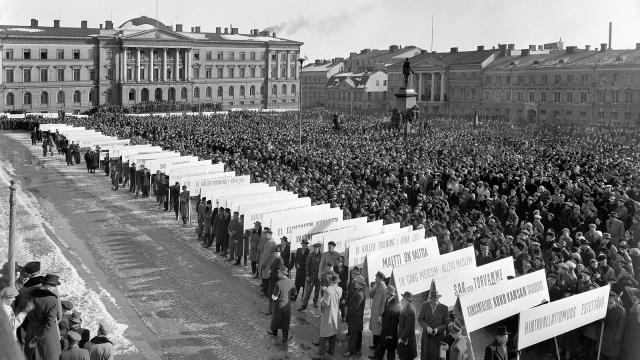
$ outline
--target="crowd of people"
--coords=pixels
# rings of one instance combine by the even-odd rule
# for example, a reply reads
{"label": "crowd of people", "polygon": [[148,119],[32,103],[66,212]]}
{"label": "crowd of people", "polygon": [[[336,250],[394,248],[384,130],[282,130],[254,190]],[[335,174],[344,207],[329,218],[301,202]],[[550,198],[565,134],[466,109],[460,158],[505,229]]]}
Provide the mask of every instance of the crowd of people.
{"label": "crowd of people", "polygon": [[9,282],[10,269],[6,262],[3,267],[0,282],[0,295],[2,309],[7,315],[9,328],[15,340],[23,351],[27,360],[114,360],[113,344],[109,337],[111,330],[107,324],[100,322],[93,338],[91,331],[83,326],[83,321],[81,313],[77,311],[73,303],[59,295],[58,287],[61,283],[59,277],[54,274],[41,274],[41,263],[37,261],[27,262],[23,267],[15,263],[15,285],[11,286]]}
{"label": "crowd of people", "polygon": [[[610,284],[609,310],[604,323],[603,357],[609,359],[633,359],[640,349],[638,344],[640,303],[638,291],[640,276],[640,180],[639,176],[640,152],[638,130],[614,124],[603,126],[555,126],[551,124],[487,122],[478,126],[453,119],[431,118],[422,131],[403,135],[388,126],[388,114],[355,114],[335,126],[332,115],[318,110],[299,113],[267,113],[233,112],[226,115],[136,118],[117,112],[98,112],[94,117],[64,120],[68,124],[94,129],[108,135],[132,139],[132,143],[151,143],[170,150],[222,162],[239,175],[251,175],[251,182],[264,182],[312,199],[313,204],[330,204],[343,210],[345,219],[361,217],[425,229],[427,236],[437,236],[441,255],[472,245],[476,250],[478,266],[510,256],[514,257],[517,276],[545,268],[552,301]],[[267,230],[257,223],[254,229],[243,229],[232,243],[248,249],[253,273],[263,280],[263,293],[270,298],[270,311],[274,319],[270,332],[275,334],[291,305],[285,299],[303,299],[300,309],[305,310],[313,292],[313,304],[329,310],[321,312],[320,343],[321,353],[333,353],[331,336],[337,317],[346,320],[354,343],[347,356],[361,353],[357,334],[362,332],[359,313],[360,285],[372,296],[381,319],[370,318],[376,350],[370,355],[379,359],[391,343],[405,342],[398,327],[383,326],[388,299],[385,280],[370,284],[342,264],[338,254],[319,254],[304,243],[303,250],[289,255],[286,238],[278,246]],[[421,358],[439,359],[440,342],[464,327],[450,318],[430,319],[438,311],[437,290],[433,289],[417,316],[422,329]],[[204,245],[228,241],[229,209],[214,209],[205,201],[198,215]],[[587,358],[596,352],[598,334],[589,326],[558,338],[563,359]],[[496,338],[504,339],[518,329],[510,321],[496,331]],[[447,357],[465,342],[461,336],[447,345]],[[402,294],[403,304],[411,304],[412,294]],[[228,248],[215,248],[222,255],[229,256]],[[294,267],[295,280],[285,279]],[[394,306],[402,311],[411,306]],[[18,126],[33,128],[28,122]],[[383,328],[392,334],[383,336]],[[501,352],[504,345],[495,346]]]}

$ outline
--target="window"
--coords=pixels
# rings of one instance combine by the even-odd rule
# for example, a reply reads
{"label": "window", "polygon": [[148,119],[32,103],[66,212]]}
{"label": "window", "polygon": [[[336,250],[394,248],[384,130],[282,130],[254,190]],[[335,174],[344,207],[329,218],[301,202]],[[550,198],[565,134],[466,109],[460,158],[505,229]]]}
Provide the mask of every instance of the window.
{"label": "window", "polygon": [[211,67],[207,67],[205,70],[205,76],[207,79],[211,79],[212,77],[212,69]]}
{"label": "window", "polygon": [[588,75],[586,74],[581,74],[580,77],[581,81],[580,79],[581,84],[586,84],[588,81]]}
{"label": "window", "polygon": [[250,87],[249,95],[251,96],[255,96],[255,87],[256,86],[252,85]]}
{"label": "window", "polygon": [[14,70],[12,69],[5,69],[5,82],[10,82],[8,83],[14,82]]}
{"label": "window", "polygon": [[235,54],[234,52],[228,52],[228,60],[234,60]]}
{"label": "window", "polygon": [[616,120],[618,119],[618,115],[617,111],[613,111],[612,114],[612,118]]}
{"label": "window", "polygon": [[217,77],[219,78],[223,78],[223,69],[222,67],[218,67],[217,70]]}
{"label": "window", "polygon": [[80,81],[80,70],[78,67],[77,69],[73,69],[73,80],[76,81]]}
{"label": "window", "polygon": [[256,60],[256,53],[254,52],[250,52],[250,60]]}
{"label": "window", "polygon": [[[73,59],[80,59],[80,50],[78,49],[74,49],[73,52]],[[112,57],[112,52],[113,51],[109,50],[107,52],[107,60],[110,60]]]}
{"label": "window", "polygon": [[523,100],[523,93],[521,92],[517,92],[517,100],[518,102],[522,102]]}
{"label": "window", "polygon": [[617,90],[613,90],[612,93],[612,97],[613,103],[618,103],[619,101],[619,96],[620,92]]}
{"label": "window", "polygon": [[290,77],[293,78],[297,78],[297,66],[295,65],[291,65],[290,68]]}
{"label": "window", "polygon": [[581,92],[580,97],[580,102],[583,103],[587,103],[587,92]]}
{"label": "window", "polygon": [[506,84],[509,85],[511,84],[511,76],[506,76]]}
{"label": "window", "polygon": [[272,65],[271,68],[271,78],[277,78],[277,69],[276,65]]}
{"label": "window", "polygon": [[242,84],[239,89],[239,94],[242,98],[243,97],[245,96],[245,88]]}
{"label": "window", "polygon": [[206,54],[206,59],[207,61],[211,61],[212,59],[212,53],[211,51],[207,51]]}
{"label": "window", "polygon": [[556,91],[554,93],[554,102],[558,103],[559,101],[560,103],[560,92]]}
{"label": "window", "polygon": [[604,119],[604,111],[599,111],[598,115],[599,119]]}
{"label": "window", "polygon": [[234,78],[234,67],[228,67],[228,77],[230,78]]}
{"label": "window", "polygon": [[64,81],[64,69],[57,69],[57,81]]}
{"label": "window", "polygon": [[65,103],[65,93],[63,91],[59,91],[57,94],[57,103],[61,104]]}
{"label": "window", "polygon": [[239,60],[243,60],[242,61],[246,60],[245,52],[240,52],[239,55]]}
{"label": "window", "polygon": [[128,95],[128,97],[129,101],[135,101],[135,91],[134,89],[130,89]]}
{"label": "window", "polygon": [[[141,65],[140,72],[140,80],[144,80],[146,78],[145,74],[146,75],[145,67],[142,67]],[[110,78],[112,78],[111,75]],[[182,69],[181,70],[182,72]]]}
{"label": "window", "polygon": [[554,83],[556,84],[560,84],[561,82],[561,75],[555,75],[554,78]]}
{"label": "window", "polygon": [[632,103],[632,91],[630,89],[626,89],[624,92],[625,96],[625,103],[629,104]]}
{"label": "window", "polygon": [[250,67],[250,76],[251,78],[255,78],[256,76],[256,69],[252,67],[251,69]]}
{"label": "window", "polygon": [[604,103],[605,101],[605,94],[604,90],[599,90],[601,89],[597,90],[597,99],[599,103]]}
{"label": "window", "polygon": [[376,80],[376,86],[380,86],[380,81],[378,80]]}
{"label": "window", "polygon": [[296,94],[296,86],[297,85],[293,84],[291,86],[291,94],[294,95]]}
{"label": "window", "polygon": [[211,98],[212,96],[212,89],[210,86],[206,88],[206,90],[205,94],[207,98]]}
{"label": "window", "polygon": [[89,69],[90,79],[91,81],[95,81],[96,77],[95,79],[95,69]]}
{"label": "window", "polygon": [[245,76],[245,68],[243,67],[239,69],[239,76],[240,78],[244,78]]}
{"label": "window", "polygon": [[[126,71],[126,79],[128,80],[132,80],[133,76],[133,69],[129,67]],[[169,78],[172,76],[168,75],[168,79]]]}
{"label": "window", "polygon": [[43,104],[47,104],[49,103],[49,99],[48,94],[47,92],[42,92],[40,98],[40,103]]}
{"label": "window", "polygon": [[218,52],[217,55],[217,60],[223,60],[223,52]]}
{"label": "window", "polygon": [[277,85],[273,84],[275,85],[272,85],[272,94],[273,96],[277,96]]}
{"label": "window", "polygon": [[265,60],[266,58],[266,54],[265,52],[261,52],[260,55],[260,60]]}
{"label": "window", "polygon": [[632,117],[632,113],[630,111],[626,111],[625,114],[625,119],[626,121],[630,121]]}
{"label": "window", "polygon": [[108,103],[112,102],[112,100],[113,94],[111,89],[109,89],[108,91],[107,89],[106,102]]}
{"label": "window", "polygon": [[6,97],[6,105],[11,106],[13,106],[15,104],[15,100],[14,95],[13,93],[8,93]]}
{"label": "window", "polygon": [[81,92],[79,90],[75,90],[73,94],[73,100],[74,104],[79,104],[81,101]]}
{"label": "window", "polygon": [[542,75],[542,84],[547,84],[548,82],[548,80],[547,75]]}
{"label": "window", "polygon": [[23,59],[28,60],[26,59],[31,59],[31,53],[30,49],[24,49],[23,52]]}
{"label": "window", "polygon": [[566,95],[566,102],[568,103],[572,103],[573,101],[573,93],[571,92],[567,92]]}
{"label": "window", "polygon": [[534,85],[535,83],[535,75],[531,75],[530,78],[530,84]]}
{"label": "window", "polygon": [[569,84],[573,84],[574,79],[574,75],[570,74],[571,75],[567,75],[567,83]]}
{"label": "window", "polygon": [[193,73],[193,77],[194,79],[198,79],[200,78],[199,69],[200,68],[194,68],[192,69]]}
{"label": "window", "polygon": [[272,53],[271,56],[271,60],[275,62],[276,60],[277,62],[277,57],[276,53]]}
{"label": "window", "polygon": [[48,57],[48,53],[47,49],[40,49],[40,59],[47,59]]}
{"label": "window", "polygon": [[48,69],[44,68],[46,69],[40,69],[40,81],[43,82],[47,82],[48,80]]}
{"label": "window", "polygon": [[281,60],[282,62],[286,62],[287,58],[287,54],[284,52],[282,52],[281,55]]}
{"label": "window", "polygon": [[282,87],[282,95],[285,96],[286,96],[287,92],[287,85],[283,84]]}
{"label": "window", "polygon": [[546,96],[546,92],[541,92],[540,97],[540,102],[545,102],[547,101]]}
{"label": "window", "polygon": [[23,69],[23,82],[31,82],[31,70],[30,68],[28,69]]}
{"label": "window", "polygon": [[259,91],[259,95],[263,95],[265,93],[265,89],[264,85],[261,85]]}
{"label": "window", "polygon": [[199,52],[200,51],[194,50],[193,55],[193,59],[196,60],[200,60]]}
{"label": "window", "polygon": [[31,105],[32,103],[32,97],[30,92],[25,92],[23,98],[23,104],[26,105]]}
{"label": "window", "polygon": [[280,77],[283,78],[283,79],[287,77],[286,70],[286,65],[282,64],[284,65],[281,65],[280,73]]}
{"label": "window", "polygon": [[234,97],[234,87],[232,86],[230,86],[228,90],[228,94],[230,97]]}
{"label": "window", "polygon": [[383,86],[387,86],[387,80],[383,80]]}
{"label": "window", "polygon": [[[476,99],[476,88],[471,88],[471,99]],[[386,85],[386,80],[384,82],[385,84],[383,85]]]}
{"label": "window", "polygon": [[511,94],[512,96],[511,92],[507,92],[506,95],[506,99],[507,101],[511,101]]}
{"label": "window", "polygon": [[485,101],[488,101],[490,97],[490,95],[489,91],[486,91],[485,94],[484,99],[485,97]]}
{"label": "window", "polygon": [[530,102],[534,102],[535,100],[535,92],[531,91],[528,94],[528,101]]}
{"label": "window", "polygon": [[219,97],[223,97],[223,89],[220,85],[217,90],[217,96]]}
{"label": "window", "polygon": [[523,82],[523,77],[524,76],[521,75],[517,76],[517,83],[515,84],[522,84]]}
{"label": "window", "polygon": [[198,99],[200,98],[199,89],[200,88],[196,87],[194,88],[194,92],[193,94],[194,98],[198,98]]}
{"label": "window", "polygon": [[13,59],[13,49],[6,49],[5,54],[5,59]]}
{"label": "window", "polygon": [[187,99],[187,88],[185,87],[184,86],[181,90],[181,99]]}
{"label": "window", "polygon": [[95,56],[95,54],[94,49],[89,49],[88,52],[88,59],[93,60]]}

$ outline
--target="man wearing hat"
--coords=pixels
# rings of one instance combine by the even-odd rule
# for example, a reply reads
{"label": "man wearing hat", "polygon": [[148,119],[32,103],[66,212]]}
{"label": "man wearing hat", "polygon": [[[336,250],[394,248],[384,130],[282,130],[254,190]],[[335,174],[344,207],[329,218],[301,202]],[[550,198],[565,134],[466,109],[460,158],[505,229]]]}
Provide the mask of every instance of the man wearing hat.
{"label": "man wearing hat", "polygon": [[62,352],[60,356],[60,360],[90,360],[90,354],[88,350],[80,348],[78,344],[81,340],[81,335],[76,332],[72,331],[65,335],[68,345]]}
{"label": "man wearing hat", "polygon": [[256,221],[253,228],[249,236],[249,256],[251,263],[251,267],[252,273],[254,277],[259,278],[259,270],[258,266],[259,262],[259,253],[260,241],[262,237],[262,226],[260,222]]}
{"label": "man wearing hat", "polygon": [[284,266],[290,271],[293,266],[293,264],[291,261],[290,241],[289,240],[286,236],[282,236],[280,239],[281,243],[280,244],[282,248],[282,252],[281,257],[282,257]]}
{"label": "man wearing hat", "polygon": [[268,309],[267,315],[271,315],[273,310],[274,303],[271,299],[271,295],[276,284],[279,279],[278,273],[281,266],[284,266],[283,261],[281,257],[282,248],[279,244],[273,248],[272,253],[267,262],[267,267],[269,270],[267,296],[269,300]]}
{"label": "man wearing hat", "polygon": [[453,360],[470,359],[472,358],[470,354],[467,353],[470,351],[470,344],[466,336],[463,336],[462,330],[463,326],[456,320],[448,324],[448,332],[453,340],[451,344],[444,343],[448,349],[449,356],[448,356],[447,360]]}
{"label": "man wearing hat", "polygon": [[381,330],[379,341],[374,353],[369,356],[370,359],[377,359],[382,360],[386,351],[387,355],[388,359],[391,354],[395,354],[398,341],[398,324],[399,318],[402,308],[396,296],[396,288],[392,285],[388,285],[385,291],[386,295],[386,302],[382,313]]}
{"label": "man wearing hat", "polygon": [[387,286],[385,282],[386,275],[380,271],[378,271],[375,276],[375,283],[370,287],[369,295],[372,299],[371,304],[371,312],[369,326],[369,330],[371,330],[373,336],[371,349],[374,349],[378,346],[382,329],[382,314],[384,310],[386,298],[386,292]]}
{"label": "man wearing hat", "polygon": [[427,300],[423,305],[418,318],[418,322],[422,328],[421,345],[421,359],[439,359],[440,342],[444,339],[445,328],[447,328],[449,316],[447,306],[439,303],[440,296],[435,287],[435,282],[432,281]]}
{"label": "man wearing hat", "polygon": [[58,276],[53,274],[48,274],[44,277],[42,286],[34,290],[31,294],[34,308],[28,314],[26,318],[25,355],[28,360],[37,359],[57,359],[60,355],[60,339],[59,330],[57,324],[58,320],[59,304],[58,298],[56,294],[56,288],[60,284]]}
{"label": "man wearing hat", "polygon": [[306,309],[312,291],[314,292],[313,303],[314,308],[318,308],[318,301],[320,290],[320,281],[316,275],[319,271],[320,264],[322,257],[320,250],[321,244],[316,242],[313,246],[313,250],[307,257],[305,266],[306,282],[304,290],[304,296],[299,311],[302,311]]}
{"label": "man wearing hat", "polygon": [[603,286],[616,280],[615,272],[607,263],[608,260],[606,254],[600,253],[596,259],[598,263],[595,272],[595,280],[599,285]]}
{"label": "man wearing hat", "polygon": [[25,287],[30,287],[36,285],[41,285],[43,278],[42,276],[38,276],[40,272],[41,268],[41,263],[38,261],[34,261],[26,263],[22,269],[21,276],[15,281]]}
{"label": "man wearing hat", "polygon": [[501,360],[516,359],[516,351],[508,350],[507,345],[509,332],[505,326],[497,326],[495,334],[495,338],[493,342],[485,348],[485,360]]}
{"label": "man wearing hat", "polygon": [[[219,214],[217,220],[214,227],[215,231],[216,253],[218,253],[222,256],[226,256],[228,251],[229,237],[228,228],[231,218],[230,209],[220,207]],[[269,256],[269,254],[266,255]]]}
{"label": "man wearing hat", "polygon": [[[73,311],[68,321],[69,327],[68,333],[74,332],[80,335],[80,339],[78,344],[80,348],[83,348],[84,344],[91,339],[90,331],[87,329],[82,327],[82,320],[81,315],[77,311]],[[67,348],[66,338],[62,338],[62,347],[63,349]]]}
{"label": "man wearing hat", "polygon": [[108,336],[111,332],[111,328],[105,323],[99,323],[98,328],[97,335],[88,342],[84,344],[84,348],[88,350],[90,354],[90,359],[113,359],[114,348],[113,344],[109,338],[108,340]]}
{"label": "man wearing hat", "polygon": [[304,292],[306,276],[306,261],[309,254],[310,253],[308,240],[306,238],[301,241],[301,247],[296,250],[291,261],[294,265],[296,270],[295,277],[295,286],[296,294],[301,294],[304,299]]}
{"label": "man wearing hat", "polygon": [[[602,346],[601,353],[606,356],[606,359],[618,359],[621,355],[622,337],[634,335],[624,333],[625,327],[626,311],[620,303],[620,299],[617,293],[610,291],[609,293],[606,316],[603,322],[604,328],[602,334]],[[633,358],[637,358],[637,354],[633,354]],[[637,337],[633,337],[638,341]]]}
{"label": "man wearing hat", "polygon": [[182,219],[183,225],[186,225],[189,214],[190,209],[189,204],[189,199],[190,197],[189,192],[186,185],[182,185],[182,191],[179,196],[179,209],[180,215]]}
{"label": "man wearing hat", "polygon": [[319,359],[331,359],[335,349],[336,335],[338,334],[339,320],[339,302],[342,295],[342,290],[338,285],[339,281],[339,277],[336,273],[332,279],[332,283],[324,292],[320,301],[321,305],[320,328],[319,355]]}
{"label": "man wearing hat", "polygon": [[73,312],[73,303],[67,300],[62,300],[60,303],[63,311],[62,316],[58,324],[60,335],[63,339],[67,334],[69,326],[68,320]]}
{"label": "man wearing hat", "polygon": [[359,355],[361,352],[362,342],[363,320],[365,305],[365,297],[364,288],[366,284],[366,280],[360,275],[355,277],[354,282],[354,291],[348,295],[347,314],[346,318],[349,336],[348,347],[348,352],[343,355],[344,357],[355,356]]}
{"label": "man wearing hat", "polygon": [[408,291],[402,294],[402,309],[398,318],[398,333],[397,352],[400,360],[412,360],[416,358],[417,354],[417,343],[415,333],[415,326],[416,312],[412,303],[413,301],[413,295]]}
{"label": "man wearing hat", "polygon": [[322,255],[318,275],[317,273],[318,279],[322,281],[323,273],[322,273],[325,269],[327,263],[331,263],[334,266],[338,264],[338,258],[339,254],[334,251],[336,244],[332,241],[328,241],[328,251],[324,252]]}
{"label": "man wearing hat", "polygon": [[610,213],[609,219],[606,222],[607,233],[611,234],[610,240],[613,245],[617,247],[620,240],[624,239],[624,235],[625,229],[624,222],[618,218],[618,213],[614,211]]}
{"label": "man wearing hat", "polygon": [[242,247],[243,225],[240,221],[239,215],[239,211],[233,211],[233,218],[229,222],[228,228],[229,246],[229,261],[233,261],[236,260],[235,264],[239,265],[241,261],[243,255],[241,251],[240,251]]}
{"label": "man wearing hat", "polygon": [[273,289],[271,295],[271,299],[274,303],[273,309],[273,313],[270,325],[270,329],[266,331],[268,335],[277,336],[278,329],[282,329],[283,337],[283,343],[287,343],[290,339],[289,335],[289,331],[291,315],[291,300],[295,294],[295,289],[291,280],[287,277],[288,269],[284,266],[280,266],[278,270],[278,280]]}
{"label": "man wearing hat", "polygon": [[175,219],[177,220],[179,219],[180,201],[180,186],[179,182],[176,181],[174,185],[170,187],[169,200],[170,206],[170,210],[172,209],[174,211],[175,215]]}
{"label": "man wearing hat", "polygon": [[16,332],[23,322],[27,314],[29,309],[26,309],[26,311],[19,312],[15,312],[12,306],[16,297],[18,296],[18,291],[13,287],[4,287],[0,292],[1,307],[5,312],[7,316],[13,337],[16,339]]}
{"label": "man wearing hat", "polygon": [[276,246],[276,242],[272,236],[272,232],[270,229],[266,228],[262,235],[264,239],[261,239],[262,245],[259,249],[260,259],[259,270],[262,281],[262,293],[266,296],[270,296],[268,292],[269,277],[271,268],[268,266],[268,262],[272,256],[273,250]]}

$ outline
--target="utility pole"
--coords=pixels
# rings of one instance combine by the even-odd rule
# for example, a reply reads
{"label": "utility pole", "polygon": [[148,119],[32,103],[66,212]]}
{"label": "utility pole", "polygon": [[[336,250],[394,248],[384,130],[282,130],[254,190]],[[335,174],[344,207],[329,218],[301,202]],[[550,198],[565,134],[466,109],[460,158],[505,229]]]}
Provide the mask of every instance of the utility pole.
{"label": "utility pole", "polygon": [[9,199],[10,207],[9,232],[8,245],[8,265],[9,287],[15,287],[15,254],[15,243],[14,245],[15,238],[14,234],[15,230],[15,191],[16,189],[15,184],[15,180],[11,180],[9,190],[10,188],[10,201]]}

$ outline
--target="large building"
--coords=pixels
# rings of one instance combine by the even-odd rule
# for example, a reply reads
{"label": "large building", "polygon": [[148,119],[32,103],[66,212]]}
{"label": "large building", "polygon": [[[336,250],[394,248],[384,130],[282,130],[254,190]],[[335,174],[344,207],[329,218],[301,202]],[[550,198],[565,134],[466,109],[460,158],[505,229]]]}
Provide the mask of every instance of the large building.
{"label": "large building", "polygon": [[297,109],[299,105],[299,65],[297,61],[301,42],[276,37],[275,33],[253,30],[248,34],[240,34],[237,28],[216,28],[216,32],[203,32],[198,25],[185,32],[181,23],[173,28],[145,16],[125,21],[120,27],[114,28],[112,21],[107,21],[98,28],[90,28],[85,20],[77,27],[63,27],[59,20],[54,20],[53,26],[40,26],[37,19],[32,19],[30,26],[12,25],[0,25],[2,48],[0,83],[2,98],[0,111],[25,110],[30,112],[83,111],[102,104],[130,105],[150,101],[173,101],[191,103],[220,103],[226,108],[254,108]]}
{"label": "large building", "polygon": [[316,61],[303,67],[300,73],[302,96],[301,101],[302,107],[306,109],[327,106],[327,83],[329,79],[336,74],[344,71],[345,65],[343,58],[336,58],[332,60],[314,60]]}
{"label": "large building", "polygon": [[327,108],[333,110],[337,110],[345,112],[352,112],[353,110],[380,111],[386,110],[387,106],[387,72],[378,70],[380,71],[376,71],[357,73],[339,73],[331,77],[327,83]]}

